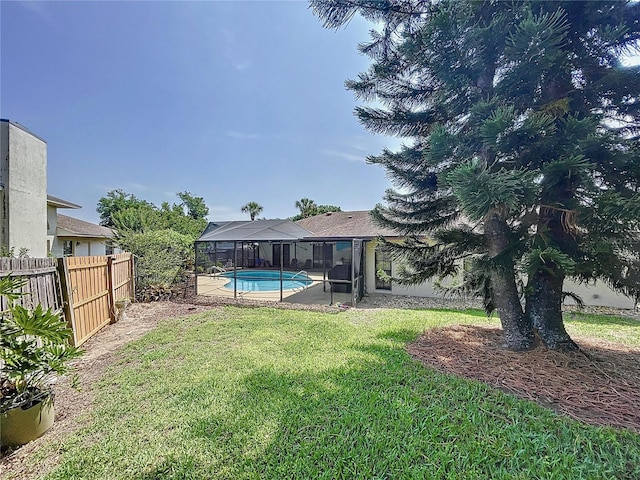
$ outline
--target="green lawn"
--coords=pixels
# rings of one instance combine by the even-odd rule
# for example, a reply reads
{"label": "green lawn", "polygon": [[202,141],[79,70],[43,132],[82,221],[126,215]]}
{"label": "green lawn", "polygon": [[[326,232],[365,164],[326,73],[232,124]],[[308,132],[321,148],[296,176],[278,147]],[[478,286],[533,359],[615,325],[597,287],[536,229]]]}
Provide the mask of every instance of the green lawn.
{"label": "green lawn", "polygon": [[[640,478],[640,436],[622,431],[588,426],[559,416],[532,403],[519,400],[475,382],[466,381],[424,368],[405,353],[404,346],[426,328],[454,323],[488,324],[477,312],[349,310],[338,315],[275,309],[242,309],[230,307],[163,323],[161,327],[123,349],[120,362],[112,367],[98,388],[97,405],[85,427],[60,445],[50,446],[35,455],[59,454],[59,466],[44,478],[57,479],[398,479],[463,478],[519,479]],[[588,316],[576,316],[569,328],[591,335],[599,333]],[[619,326],[630,330],[634,345],[640,334],[638,325],[623,323]],[[619,327],[611,322],[603,332]]]}

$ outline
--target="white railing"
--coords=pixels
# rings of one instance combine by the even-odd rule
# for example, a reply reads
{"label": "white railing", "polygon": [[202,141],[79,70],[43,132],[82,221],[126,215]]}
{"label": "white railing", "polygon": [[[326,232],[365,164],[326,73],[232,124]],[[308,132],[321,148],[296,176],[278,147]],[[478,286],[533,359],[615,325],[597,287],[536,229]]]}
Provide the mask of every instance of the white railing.
{"label": "white railing", "polygon": [[293,279],[297,276],[303,274],[308,277],[308,273],[306,271],[302,270],[294,274],[291,278],[292,279]]}
{"label": "white railing", "polygon": [[218,265],[214,265],[210,267],[210,275],[215,275],[215,273],[226,273],[227,271],[225,268],[217,266]]}
{"label": "white railing", "polygon": [[297,276],[302,275],[303,275],[307,278],[302,282],[303,284],[303,290],[307,289],[309,285],[308,279],[309,281],[310,279],[307,272],[303,270],[301,270],[293,275],[290,279],[290,280],[294,280]]}

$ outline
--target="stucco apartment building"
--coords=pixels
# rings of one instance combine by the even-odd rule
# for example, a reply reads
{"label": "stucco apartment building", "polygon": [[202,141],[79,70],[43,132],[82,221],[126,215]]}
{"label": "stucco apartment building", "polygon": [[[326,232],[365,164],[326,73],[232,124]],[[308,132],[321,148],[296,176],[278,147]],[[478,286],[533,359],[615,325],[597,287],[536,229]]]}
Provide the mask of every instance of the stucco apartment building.
{"label": "stucco apartment building", "polygon": [[58,209],[79,209],[81,206],[47,194],[47,145],[45,141],[18,123],[7,119],[0,119],[0,245],[6,254],[11,248],[16,255],[24,249],[30,257],[37,257],[75,255],[101,255],[111,252],[111,239],[113,235],[110,229],[62,215],[57,213]]}
{"label": "stucco apartment building", "polygon": [[6,248],[23,249],[27,249],[30,257],[47,257],[47,146],[45,141],[31,132],[21,125],[12,121],[1,119],[0,124],[1,157],[0,162],[0,244]]}

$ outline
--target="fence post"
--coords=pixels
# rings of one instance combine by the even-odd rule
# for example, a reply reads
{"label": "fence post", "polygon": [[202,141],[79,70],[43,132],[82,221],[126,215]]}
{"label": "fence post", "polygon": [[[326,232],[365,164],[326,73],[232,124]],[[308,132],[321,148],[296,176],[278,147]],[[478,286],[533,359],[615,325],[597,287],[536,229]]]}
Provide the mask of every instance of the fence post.
{"label": "fence post", "polygon": [[135,262],[133,253],[129,253],[130,279],[131,277],[130,286],[130,298],[132,302],[136,302],[136,287],[135,280],[136,282],[135,275]]}
{"label": "fence post", "polygon": [[68,261],[66,257],[58,258],[58,269],[59,273],[62,297],[62,305],[65,317],[69,325],[73,332],[73,345],[76,346],[78,345],[77,331],[74,313],[73,302],[73,293],[71,290],[71,283],[69,277]]}
{"label": "fence post", "polygon": [[109,312],[110,322],[112,324],[116,322],[116,305],[115,290],[113,278],[113,256],[107,256],[107,285],[108,295],[107,300]]}

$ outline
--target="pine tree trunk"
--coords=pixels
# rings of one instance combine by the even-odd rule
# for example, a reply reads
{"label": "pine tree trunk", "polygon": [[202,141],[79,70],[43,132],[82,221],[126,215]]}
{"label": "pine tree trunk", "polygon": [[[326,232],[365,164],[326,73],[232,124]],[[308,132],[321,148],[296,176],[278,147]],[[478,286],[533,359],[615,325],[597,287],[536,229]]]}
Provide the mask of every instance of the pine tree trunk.
{"label": "pine tree trunk", "polygon": [[[503,262],[502,266],[492,269],[491,276],[493,298],[500,318],[506,341],[506,348],[516,351],[528,350],[535,347],[535,339],[530,321],[523,311],[516,283],[515,273],[512,262]],[[491,211],[485,218],[484,233],[490,255],[493,259],[507,250],[509,242],[509,228],[500,217],[497,211]]]}
{"label": "pine tree trunk", "polygon": [[551,350],[566,351],[574,351],[579,349],[578,345],[571,339],[564,327],[562,312],[562,289],[564,276],[560,270],[552,271],[539,270],[532,274],[529,279],[526,297],[526,315],[546,347]]}

